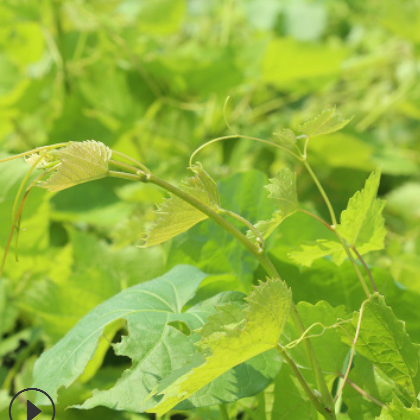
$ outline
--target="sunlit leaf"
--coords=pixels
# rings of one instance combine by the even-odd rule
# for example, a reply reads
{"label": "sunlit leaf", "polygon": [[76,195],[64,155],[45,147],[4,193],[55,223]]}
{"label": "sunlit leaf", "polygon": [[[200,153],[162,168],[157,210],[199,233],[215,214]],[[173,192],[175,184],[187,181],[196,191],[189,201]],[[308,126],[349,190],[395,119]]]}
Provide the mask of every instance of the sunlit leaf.
{"label": "sunlit leaf", "polygon": [[331,109],[324,110],[321,114],[314,118],[304,123],[299,127],[299,131],[308,136],[309,137],[314,137],[327,134],[332,133],[339,130],[348,124],[352,119],[344,119],[337,115],[335,107]]}
{"label": "sunlit leaf", "polygon": [[274,138],[281,144],[289,147],[295,145],[297,141],[296,134],[290,129],[280,129],[274,133]]}
{"label": "sunlit leaf", "polygon": [[166,384],[157,388],[156,392],[164,395],[157,405],[149,411],[162,415],[179,403],[233,367],[259,354],[276,347],[288,317],[291,301],[291,292],[282,281],[269,279],[254,289],[247,299],[248,304],[245,309],[230,304],[217,308],[217,313],[209,317],[207,322],[198,332],[203,338],[197,344],[206,357],[204,363],[185,369],[184,374],[171,384]]}
{"label": "sunlit leaf", "polygon": [[55,150],[50,153],[51,157],[55,157],[60,163],[56,171],[52,174],[50,178],[38,184],[40,186],[52,192],[57,192],[74,186],[83,183],[102,178],[108,176],[108,163],[111,158],[112,152],[107,146],[100,142],[90,140],[79,143],[74,142],[65,147]]}
{"label": "sunlit leaf", "polygon": [[[361,256],[371,251],[383,249],[386,232],[382,213],[385,203],[384,201],[376,198],[380,177],[380,172],[373,172],[366,182],[365,187],[359,191],[350,199],[346,210],[341,213],[341,224],[337,225],[337,230],[344,238],[352,248],[354,245]],[[320,239],[319,240],[302,244],[301,246],[291,251],[288,255],[295,263],[310,266],[314,260],[327,256],[331,256],[332,260],[340,266],[347,257],[346,253],[340,242],[332,240]]]}
{"label": "sunlit leaf", "polygon": [[[362,318],[356,346],[357,352],[369,360],[390,378],[409,401],[414,402],[420,390],[419,359],[419,349],[417,345],[413,344],[406,332],[404,323],[398,320],[390,307],[386,305],[384,297],[376,293],[363,305]],[[347,344],[351,344],[355,336],[360,313],[355,313],[351,324],[344,324],[347,334],[342,333],[342,338]]]}
{"label": "sunlit leaf", "polygon": [[[267,220],[258,222],[255,226],[264,238],[267,238],[284,219],[297,211],[298,207],[298,202],[296,188],[296,174],[286,167],[280,171],[277,178],[270,179],[270,184],[264,187],[270,192],[269,196],[274,202],[278,210],[274,212],[271,218]],[[248,231],[247,236],[252,239],[255,239],[255,235],[252,231]]]}
{"label": "sunlit leaf", "polygon": [[[164,242],[186,231],[201,221],[207,219],[208,216],[177,196],[173,196],[165,201],[157,211],[157,218],[154,225],[150,230],[145,241],[145,247],[153,246]],[[220,208],[220,201],[216,183],[204,170],[200,165],[190,168],[195,172],[195,176],[187,179],[182,186],[181,189],[202,203],[214,209]]]}
{"label": "sunlit leaf", "polygon": [[331,255],[332,259],[338,264],[342,263],[345,257],[344,251],[341,244],[339,242],[322,239],[316,241],[303,243],[302,245],[288,253],[289,258],[296,263],[306,266],[311,266],[314,261],[320,258]]}
{"label": "sunlit leaf", "polygon": [[380,180],[380,172],[378,171],[371,174],[367,180],[364,188],[350,199],[346,210],[341,213],[341,223],[337,228],[338,232],[347,240],[350,245],[355,245],[360,253],[365,253],[374,250],[383,249],[386,232],[384,225],[384,219],[382,215],[382,211],[385,205],[384,201],[376,198]]}

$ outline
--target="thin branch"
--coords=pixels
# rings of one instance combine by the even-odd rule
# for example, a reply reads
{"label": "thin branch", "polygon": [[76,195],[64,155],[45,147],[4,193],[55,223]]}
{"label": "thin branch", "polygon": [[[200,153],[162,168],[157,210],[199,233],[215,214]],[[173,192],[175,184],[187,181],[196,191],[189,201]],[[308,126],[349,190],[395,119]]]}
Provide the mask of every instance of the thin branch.
{"label": "thin branch", "polygon": [[354,245],[352,245],[351,248],[355,253],[359,260],[363,266],[370,280],[374,292],[377,292],[376,284],[375,283],[370,270],[365,261]]}
{"label": "thin branch", "polygon": [[213,139],[207,142],[196,149],[192,154],[190,158],[190,166],[192,166],[194,157],[203,149],[213,143],[226,140],[238,138],[246,139],[255,141],[263,143],[278,148],[287,153],[293,156],[298,160],[302,160],[300,156],[297,155],[288,149],[270,141],[269,141],[255,137],[242,135],[238,134],[233,134],[235,135],[224,136]]}
{"label": "thin branch", "polygon": [[259,245],[260,245],[260,250],[263,251],[266,249],[266,244],[263,237],[256,227],[250,222],[246,219],[240,215],[236,213],[229,210],[223,209],[219,209],[219,213],[226,215],[227,215],[234,218],[245,225],[246,226],[253,232]]}
{"label": "thin branch", "polygon": [[[369,394],[357,385],[352,381],[349,379],[347,377],[345,381],[364,397],[370,400],[374,403],[380,407],[384,408],[388,407],[383,403],[378,400],[374,397]],[[342,378],[344,378],[344,374],[343,376],[340,372],[339,376]]]}
{"label": "thin branch", "polygon": [[369,301],[365,300],[362,304],[360,310],[359,317],[357,325],[356,330],[351,349],[350,356],[347,368],[340,387],[338,390],[334,400],[336,402],[342,392],[349,375],[353,361],[355,352],[355,347],[359,336],[361,325],[363,314],[364,305]]}

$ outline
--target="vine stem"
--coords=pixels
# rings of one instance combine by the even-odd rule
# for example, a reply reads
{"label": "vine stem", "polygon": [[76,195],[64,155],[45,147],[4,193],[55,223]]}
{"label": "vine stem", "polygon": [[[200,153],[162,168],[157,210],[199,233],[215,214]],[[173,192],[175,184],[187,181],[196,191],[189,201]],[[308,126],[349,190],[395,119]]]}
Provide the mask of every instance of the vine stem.
{"label": "vine stem", "polygon": [[[374,292],[377,292],[377,288],[370,270],[368,266],[362,256],[358,251],[354,244],[353,246],[352,244],[351,248],[358,258],[370,280]],[[335,229],[322,219],[313,213],[304,209],[300,208],[297,210],[308,215],[321,223],[338,237],[338,233],[337,233],[336,229]]]}
{"label": "vine stem", "polygon": [[297,159],[302,161],[302,158],[294,153],[288,149],[273,142],[255,137],[238,134],[234,134],[232,135],[224,136],[216,138],[207,142],[199,147],[191,154],[189,163],[191,167],[194,158],[201,150],[213,143],[226,140],[238,138],[246,139],[255,141],[269,145],[278,148],[291,155]]}
{"label": "vine stem", "polygon": [[[150,173],[145,173],[138,170],[137,175],[131,174],[126,174],[121,172],[109,171],[109,175],[111,176],[155,184],[185,201],[211,218],[234,237],[253,254],[270,277],[277,279],[281,279],[277,270],[265,252],[261,252],[261,249],[251,241],[236,228],[226,220],[216,211],[201,202],[184,191]],[[323,402],[325,405],[322,410],[322,414],[326,419],[335,420],[335,414],[333,411],[334,404],[329,390],[324,378],[313,348],[309,339],[304,341],[305,349],[316,379],[317,385],[323,398]],[[296,327],[301,334],[305,334],[305,328],[302,320],[297,310],[296,306],[292,301],[290,315]]]}
{"label": "vine stem", "polygon": [[317,187],[329,211],[332,223],[331,227],[340,242],[348,257],[355,271],[358,278],[367,297],[369,298],[371,294],[369,289],[363,276],[348,246],[345,240],[336,229],[337,225],[337,221],[335,213],[330,201],[318,178],[312,169],[305,156],[303,159],[303,163]]}
{"label": "vine stem", "polygon": [[229,414],[227,408],[225,404],[220,404],[219,407],[220,418],[223,420],[228,420],[230,419]]}
{"label": "vine stem", "polygon": [[325,414],[324,408],[308,384],[300,371],[298,367],[293,360],[288,354],[286,350],[279,344],[277,346],[277,350],[289,365],[302,387],[305,391],[309,398],[311,402],[317,410],[319,412],[323,415]]}
{"label": "vine stem", "polygon": [[240,215],[236,213],[229,210],[223,209],[219,209],[219,213],[229,216],[236,219],[237,220],[242,223],[246,226],[253,232],[260,247],[260,252],[262,252],[266,249],[266,245],[263,237],[257,228],[250,222],[246,219]]}

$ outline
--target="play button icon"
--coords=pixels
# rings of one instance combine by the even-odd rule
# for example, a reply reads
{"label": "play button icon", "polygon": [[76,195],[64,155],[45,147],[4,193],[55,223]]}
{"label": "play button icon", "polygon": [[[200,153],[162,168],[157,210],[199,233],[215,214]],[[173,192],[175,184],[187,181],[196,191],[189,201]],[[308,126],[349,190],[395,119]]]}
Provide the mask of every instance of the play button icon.
{"label": "play button icon", "polygon": [[28,400],[27,401],[27,420],[32,420],[41,413],[41,410]]}
{"label": "play button icon", "polygon": [[[9,406],[9,416],[10,420],[15,420],[18,416],[20,417],[25,410],[25,401],[26,403],[26,420],[32,420],[36,418],[42,411],[44,415],[51,415],[51,420],[54,420],[55,414],[55,407],[52,398],[44,391],[40,389],[36,388],[28,388],[22,390],[15,395],[12,400]],[[42,410],[32,403],[29,398],[34,399],[34,391],[43,394],[47,399],[43,399],[51,403],[51,408],[45,407],[44,409],[44,403],[43,406],[43,410]],[[15,419],[13,419],[13,415],[15,415]]]}

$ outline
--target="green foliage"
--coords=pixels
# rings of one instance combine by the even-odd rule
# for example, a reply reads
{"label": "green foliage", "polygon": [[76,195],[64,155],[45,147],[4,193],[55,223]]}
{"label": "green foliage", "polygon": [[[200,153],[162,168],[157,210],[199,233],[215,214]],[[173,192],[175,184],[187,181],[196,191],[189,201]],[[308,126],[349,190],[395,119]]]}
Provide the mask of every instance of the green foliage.
{"label": "green foliage", "polygon": [[[150,247],[166,241],[186,231],[201,221],[207,219],[208,216],[185,201],[178,197],[174,196],[166,199],[157,212],[157,218],[155,224],[150,230],[145,241],[145,246]],[[182,186],[182,190],[198,201],[215,210],[220,207],[219,195],[215,181],[208,175],[200,165],[190,168],[196,175],[186,180]]]}
{"label": "green foliage", "polygon": [[[286,217],[290,216],[298,210],[298,203],[296,189],[296,174],[294,174],[287,168],[280,170],[277,178],[270,179],[270,184],[264,187],[270,192],[269,198],[273,199],[277,209],[273,214],[272,218],[264,221],[257,222],[255,225],[256,229],[260,232],[264,239],[271,235]],[[255,240],[255,235],[251,230],[246,233],[248,237]]]}
{"label": "green foliage", "polygon": [[198,390],[235,366],[276,347],[289,313],[291,298],[290,290],[281,281],[270,279],[255,288],[246,300],[248,304],[244,309],[231,305],[227,305],[219,307],[216,314],[209,317],[206,324],[196,332],[203,338],[196,344],[205,356],[205,362],[187,371],[172,384],[164,388],[159,386],[159,394],[164,394],[158,405],[149,411],[155,412],[159,415],[164,414],[182,400],[189,397]]}
{"label": "green foliage", "polygon": [[[181,417],[191,420],[241,419],[245,420],[308,419],[351,420],[419,418],[420,269],[419,190],[420,88],[418,82],[419,0],[325,1],[298,0],[196,1],[177,0],[90,2],[59,0],[49,2],[4,0],[0,4],[0,254],[10,249],[0,281],[0,418],[8,418],[8,404],[16,391],[38,384],[55,395],[58,420],[147,420],[166,410],[165,420]],[[284,300],[282,323],[274,324],[271,308],[281,317],[275,290],[294,295],[289,310]],[[192,177],[179,185],[194,149],[201,155]],[[25,419],[26,405],[15,405],[12,417]],[[51,419],[50,408],[43,405],[39,420]],[[156,179],[171,190],[156,188]],[[27,189],[38,178],[40,188]],[[154,205],[164,201],[156,214]]]}
{"label": "green foliage", "polygon": [[316,117],[310,120],[299,126],[298,131],[302,133],[311,138],[335,132],[341,129],[347,125],[352,119],[343,119],[339,116],[335,114],[336,110],[335,108],[331,108],[333,109],[326,110]]}
{"label": "green foliage", "polygon": [[[59,163],[56,171],[45,181],[39,184],[42,187],[51,192],[57,192],[74,186],[83,183],[99,179],[108,176],[108,163],[112,154],[109,148],[102,143],[94,141],[87,141],[80,143],[71,143],[67,146],[50,152],[49,160],[57,160]],[[33,157],[28,163],[33,164]]]}
{"label": "green foliage", "polygon": [[349,344],[355,336],[359,317],[362,317],[357,335],[356,350],[380,369],[393,381],[397,392],[401,393],[410,404],[415,403],[420,387],[419,356],[419,346],[412,343],[405,330],[404,324],[396,318],[390,307],[386,306],[384,297],[379,294],[375,294],[362,305],[362,312],[354,315],[351,327],[345,327],[348,334],[343,336],[343,340]]}
{"label": "green foliage", "polygon": [[[336,228],[338,234],[342,236],[352,248],[356,248],[358,253],[362,255],[375,250],[383,249],[386,232],[382,212],[385,205],[384,201],[376,198],[379,185],[380,176],[380,172],[373,172],[367,180],[364,188],[350,199],[346,210],[341,213],[341,223]],[[289,256],[295,262],[309,267],[315,260],[330,255],[332,259],[337,265],[341,265],[347,256],[345,251],[339,242],[321,239],[314,242],[302,244],[297,250],[290,252]]]}

